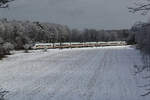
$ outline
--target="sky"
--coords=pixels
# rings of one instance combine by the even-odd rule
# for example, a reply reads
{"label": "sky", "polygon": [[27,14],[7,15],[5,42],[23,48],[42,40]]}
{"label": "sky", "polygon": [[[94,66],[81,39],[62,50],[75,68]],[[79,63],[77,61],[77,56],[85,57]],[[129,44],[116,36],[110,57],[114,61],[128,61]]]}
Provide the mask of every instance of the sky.
{"label": "sky", "polygon": [[82,29],[86,28],[105,29],[123,29],[130,28],[135,22],[140,21],[145,21],[148,19],[147,16],[143,16],[139,14],[141,13],[135,14],[129,13],[128,7],[132,5],[133,5],[134,0],[15,0],[15,1],[11,3],[9,9],[0,9],[0,18],[7,18],[11,20],[15,19],[18,20],[25,20],[34,21],[47,22],[65,25],[67,25],[71,28],[75,28]]}

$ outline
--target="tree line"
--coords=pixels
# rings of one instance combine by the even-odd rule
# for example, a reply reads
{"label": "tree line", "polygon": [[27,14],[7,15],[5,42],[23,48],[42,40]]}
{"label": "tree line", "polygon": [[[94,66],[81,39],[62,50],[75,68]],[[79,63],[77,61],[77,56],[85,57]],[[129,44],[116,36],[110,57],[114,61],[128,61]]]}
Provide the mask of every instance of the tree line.
{"label": "tree line", "polygon": [[70,29],[68,26],[64,25],[50,23],[25,21],[21,21],[13,20],[10,21],[6,19],[0,19],[0,52],[1,56],[5,50],[7,54],[9,50],[14,49],[24,49],[24,46],[28,44],[28,45],[32,46],[34,44],[39,42],[42,43],[47,43],[66,42],[89,42],[108,41],[125,41],[129,35],[130,31],[131,30],[126,29],[120,30],[105,30],[87,29],[82,30],[74,29]]}

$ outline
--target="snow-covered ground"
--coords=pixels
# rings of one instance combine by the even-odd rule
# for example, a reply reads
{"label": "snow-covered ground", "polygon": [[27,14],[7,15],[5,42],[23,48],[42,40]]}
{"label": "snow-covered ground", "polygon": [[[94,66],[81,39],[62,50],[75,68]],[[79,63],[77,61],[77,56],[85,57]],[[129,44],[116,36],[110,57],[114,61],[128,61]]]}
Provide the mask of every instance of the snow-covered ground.
{"label": "snow-covered ground", "polygon": [[91,48],[69,49],[57,50],[58,49],[52,50],[48,50],[48,52],[43,52],[39,50],[37,51],[31,51],[31,53],[27,53],[15,52],[15,54],[9,56],[1,61],[0,62],[0,87],[10,91],[6,98],[6,99],[11,100],[150,100],[150,96],[144,96],[146,97],[139,96],[144,92],[138,86],[139,83],[137,78],[134,74],[134,70],[133,65],[141,65],[141,59],[138,51],[133,48],[129,46],[117,47],[113,47]]}

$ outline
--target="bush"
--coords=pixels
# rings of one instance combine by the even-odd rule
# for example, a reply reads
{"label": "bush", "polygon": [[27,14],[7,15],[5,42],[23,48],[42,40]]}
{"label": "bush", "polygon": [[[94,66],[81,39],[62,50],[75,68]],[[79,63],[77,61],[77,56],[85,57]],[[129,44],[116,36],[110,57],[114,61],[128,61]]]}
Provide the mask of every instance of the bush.
{"label": "bush", "polygon": [[8,42],[7,42],[3,44],[3,47],[5,51],[5,54],[10,54],[10,50],[14,50],[14,45]]}
{"label": "bush", "polygon": [[31,46],[28,44],[26,44],[23,46],[26,54],[27,53],[30,52],[27,50],[29,50]]}
{"label": "bush", "polygon": [[2,45],[0,45],[0,60],[3,56],[4,58],[4,49]]}
{"label": "bush", "polygon": [[0,36],[0,44],[2,44],[4,42],[2,38]]}
{"label": "bush", "polygon": [[0,60],[4,55],[4,51],[3,44],[3,40],[0,36]]}
{"label": "bush", "polygon": [[136,44],[135,39],[135,34],[130,34],[128,38],[127,37],[127,41],[126,41],[128,45],[131,45]]}
{"label": "bush", "polygon": [[46,46],[43,50],[43,52],[47,52],[47,48]]}

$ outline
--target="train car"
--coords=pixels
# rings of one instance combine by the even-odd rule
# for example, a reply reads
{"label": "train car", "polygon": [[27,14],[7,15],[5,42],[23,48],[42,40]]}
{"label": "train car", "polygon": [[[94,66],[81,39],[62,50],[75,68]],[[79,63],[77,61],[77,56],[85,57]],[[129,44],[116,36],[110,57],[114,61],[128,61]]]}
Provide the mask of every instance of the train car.
{"label": "train car", "polygon": [[82,43],[78,42],[68,43],[38,43],[33,46],[33,49],[43,49],[48,48],[46,49],[60,48],[75,48],[90,47],[94,47],[109,46],[119,46],[126,45],[126,42],[124,41],[115,41],[111,42],[90,42]]}
{"label": "train car", "polygon": [[49,48],[53,48],[53,44],[51,43],[38,43],[36,44],[31,48],[36,49],[40,49]]}

